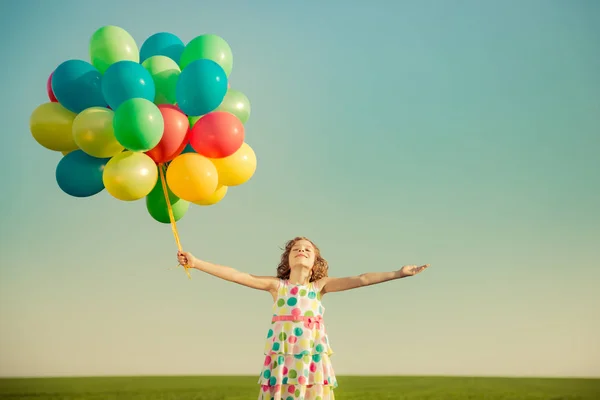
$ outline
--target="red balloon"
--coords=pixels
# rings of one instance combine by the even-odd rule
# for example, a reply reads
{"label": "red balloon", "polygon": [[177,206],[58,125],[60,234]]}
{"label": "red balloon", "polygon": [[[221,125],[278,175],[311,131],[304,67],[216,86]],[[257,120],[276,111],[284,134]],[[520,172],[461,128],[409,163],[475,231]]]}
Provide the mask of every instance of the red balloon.
{"label": "red balloon", "polygon": [[58,101],[53,92],[51,84],[52,79],[53,75],[53,72],[52,72],[49,77],[47,81],[46,90],[47,88],[47,94],[51,102],[58,102]]}
{"label": "red balloon", "polygon": [[235,153],[243,144],[245,135],[244,126],[236,116],[230,113],[222,111],[216,111],[205,115],[197,121],[191,130],[190,137],[190,144],[197,153],[209,158],[222,158],[227,157]]}
{"label": "red balloon", "polygon": [[185,148],[188,142],[189,132],[189,121],[187,116],[176,106],[167,104],[161,104],[156,107],[158,107],[164,119],[164,129],[162,137],[159,143],[152,149],[145,153],[150,157],[158,164],[170,161],[180,154]]}

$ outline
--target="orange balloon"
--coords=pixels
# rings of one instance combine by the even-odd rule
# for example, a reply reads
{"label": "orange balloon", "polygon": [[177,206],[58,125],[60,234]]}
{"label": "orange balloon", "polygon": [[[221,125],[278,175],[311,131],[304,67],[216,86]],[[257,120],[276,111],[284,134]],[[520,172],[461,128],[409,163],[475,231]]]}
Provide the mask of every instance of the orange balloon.
{"label": "orange balloon", "polygon": [[168,167],[166,177],[168,185],[172,192],[181,199],[193,202],[201,201],[207,199],[216,191],[218,184],[218,173],[216,168],[212,162],[207,158],[196,153],[185,153],[179,155],[171,161]]}
{"label": "orange balloon", "polygon": [[194,202],[194,204],[202,206],[208,206],[216,204],[222,200],[225,196],[227,194],[228,188],[227,186],[219,186],[216,190],[212,195],[205,199]]}
{"label": "orange balloon", "polygon": [[229,186],[238,186],[248,181],[254,174],[256,170],[257,164],[256,156],[253,150],[247,143],[243,143],[241,147],[233,154],[225,158],[211,159],[218,172],[220,185]]}

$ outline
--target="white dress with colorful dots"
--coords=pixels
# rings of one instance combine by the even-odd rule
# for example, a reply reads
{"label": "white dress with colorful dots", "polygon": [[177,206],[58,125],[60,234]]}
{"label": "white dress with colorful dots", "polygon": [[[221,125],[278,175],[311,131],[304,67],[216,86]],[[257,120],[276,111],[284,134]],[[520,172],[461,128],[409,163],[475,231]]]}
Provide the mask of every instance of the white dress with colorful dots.
{"label": "white dress with colorful dots", "polygon": [[271,328],[268,332],[265,347],[265,358],[262,371],[258,382],[261,386],[258,400],[333,400],[337,382],[330,358],[333,352],[330,346],[322,318],[324,311],[321,301],[321,294],[317,282],[312,282],[307,285],[292,284],[285,280],[280,280],[277,299],[273,306],[273,318]]}

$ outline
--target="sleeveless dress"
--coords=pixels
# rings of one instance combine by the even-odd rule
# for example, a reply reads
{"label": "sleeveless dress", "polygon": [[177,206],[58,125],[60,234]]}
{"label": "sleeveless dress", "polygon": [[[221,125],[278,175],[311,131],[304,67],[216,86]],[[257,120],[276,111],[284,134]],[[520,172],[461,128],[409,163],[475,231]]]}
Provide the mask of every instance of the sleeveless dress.
{"label": "sleeveless dress", "polygon": [[261,387],[258,400],[334,400],[334,389],[339,386],[329,357],[333,354],[323,321],[324,308],[321,302],[321,295],[318,283],[312,282],[306,285],[293,284],[286,280],[280,280],[277,297],[273,305],[273,315],[271,325],[267,335],[264,352],[265,358],[258,382]]}

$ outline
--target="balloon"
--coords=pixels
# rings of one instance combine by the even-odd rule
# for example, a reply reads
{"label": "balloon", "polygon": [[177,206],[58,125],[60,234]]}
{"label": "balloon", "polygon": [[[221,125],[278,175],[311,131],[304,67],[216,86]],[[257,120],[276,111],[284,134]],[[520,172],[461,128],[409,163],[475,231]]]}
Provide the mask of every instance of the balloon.
{"label": "balloon", "polygon": [[90,39],[90,54],[91,62],[102,74],[106,71],[110,65],[116,62],[126,60],[135,62],[139,62],[139,53],[137,45],[132,36],[126,31],[118,26],[103,26],[95,32]]}
{"label": "balloon", "polygon": [[164,122],[164,130],[159,143],[153,148],[145,153],[149,156],[157,163],[164,163],[173,159],[182,152],[188,142],[189,122],[187,116],[179,110],[176,106],[170,105],[159,105],[158,108],[162,115]]}
{"label": "balloon", "polygon": [[32,113],[30,117],[30,130],[34,139],[45,148],[56,151],[69,151],[79,149],[73,137],[72,127],[76,114],[64,108],[60,103],[54,102],[49,102],[38,106]]}
{"label": "balloon", "polygon": [[195,153],[197,154],[195,150],[193,149],[189,143],[185,146],[185,147],[181,154],[190,153]]}
{"label": "balloon", "polygon": [[202,206],[208,206],[216,204],[222,200],[225,196],[227,194],[228,188],[227,186],[219,186],[215,192],[212,195],[205,199],[194,202],[194,204]]}
{"label": "balloon", "polygon": [[192,128],[201,117],[202,119],[202,116],[190,116],[188,117],[190,124],[190,128]]}
{"label": "balloon", "polygon": [[176,101],[181,110],[188,115],[199,116],[209,113],[219,106],[222,102],[227,91],[227,78],[222,68],[213,61],[205,59],[200,59],[192,62],[183,69],[176,85]]}
{"label": "balloon", "polygon": [[122,152],[124,148],[117,140],[115,136],[113,125],[114,112],[106,108],[98,107],[93,107],[85,110],[76,116],[73,122],[72,133],[75,142],[80,149],[91,156],[99,158],[109,158]]}
{"label": "balloon", "polygon": [[244,142],[245,133],[244,126],[236,116],[227,112],[221,111],[216,111],[208,114],[199,119],[192,129],[190,135],[190,144],[196,152],[209,158],[221,158],[229,156],[236,152]]}
{"label": "balloon", "polygon": [[142,65],[151,75],[155,85],[156,93],[154,100],[155,104],[176,104],[176,85],[181,71],[178,65],[171,59],[165,56],[156,55],[145,60]]}
{"label": "balloon", "polygon": [[107,158],[96,158],[89,155],[80,150],[76,150],[64,156],[59,162],[56,169],[56,180],[61,190],[67,194],[76,197],[90,197],[100,192],[104,189],[103,176],[103,171],[109,159]]}
{"label": "balloon", "polygon": [[57,98],[56,97],[53,92],[51,84],[53,73],[51,73],[48,78],[46,86],[46,88],[49,100],[52,102],[58,102]]}
{"label": "balloon", "polygon": [[193,202],[202,200],[211,196],[216,190],[218,183],[218,179],[217,170],[210,160],[196,153],[186,153],[178,156],[169,163],[166,176],[169,187],[176,196],[182,199]]}
{"label": "balloon", "polygon": [[218,171],[219,181],[219,185],[230,186],[237,186],[246,182],[254,175],[257,164],[256,156],[252,148],[246,143],[244,143],[239,150],[229,157],[217,159],[210,159]]}
{"label": "balloon", "polygon": [[217,111],[225,111],[230,113],[234,115],[244,124],[249,120],[251,109],[249,99],[241,92],[233,89],[229,89],[226,94],[222,102],[216,110]]}
{"label": "balloon", "polygon": [[106,107],[106,103],[103,96],[101,88],[101,73],[90,64],[82,60],[67,60],[59,65],[52,75],[51,86],[54,94],[59,102],[67,109],[77,114],[87,108],[97,106]]}
{"label": "balloon", "polygon": [[127,201],[134,201],[142,198],[148,195],[154,187],[158,178],[158,170],[153,160],[148,156],[142,153],[125,151],[115,156],[108,161],[104,170],[103,179],[104,184],[108,192],[114,197],[120,200]]}
{"label": "balloon", "polygon": [[161,113],[157,106],[149,100],[141,98],[135,98],[123,102],[115,112],[113,123],[114,131],[116,139],[128,150],[145,152],[153,148],[160,142],[164,128],[164,121]]}
{"label": "balloon", "polygon": [[153,35],[146,39],[140,50],[140,63],[142,63],[146,60],[154,56],[164,56],[169,58],[176,63],[179,63],[180,58],[185,46],[183,42],[174,34],[166,32],[161,32]]}
{"label": "balloon", "polygon": [[118,61],[110,66],[103,75],[102,82],[102,92],[107,103],[114,111],[125,101],[134,98],[142,98],[153,102],[155,98],[155,85],[151,75],[141,64],[131,61]]}
{"label": "balloon", "polygon": [[[159,178],[154,188],[146,198],[146,206],[149,213],[156,221],[163,223],[170,223],[170,219],[161,180]],[[167,185],[167,190],[169,199],[172,209],[174,220],[177,221],[181,219],[186,213],[189,208],[190,204],[188,201],[181,199],[174,195]]]}
{"label": "balloon", "polygon": [[182,70],[192,63],[197,60],[204,59],[212,60],[221,66],[227,77],[231,74],[233,63],[233,58],[232,51],[228,43],[222,38],[216,35],[210,34],[205,34],[192,39],[186,46],[181,55],[179,63]]}
{"label": "balloon", "polygon": [[[202,116],[189,116],[188,119],[190,123],[190,130],[192,129],[195,124]],[[191,152],[196,153],[196,151],[192,148],[190,144],[188,143],[185,147],[182,153],[187,153]]]}

